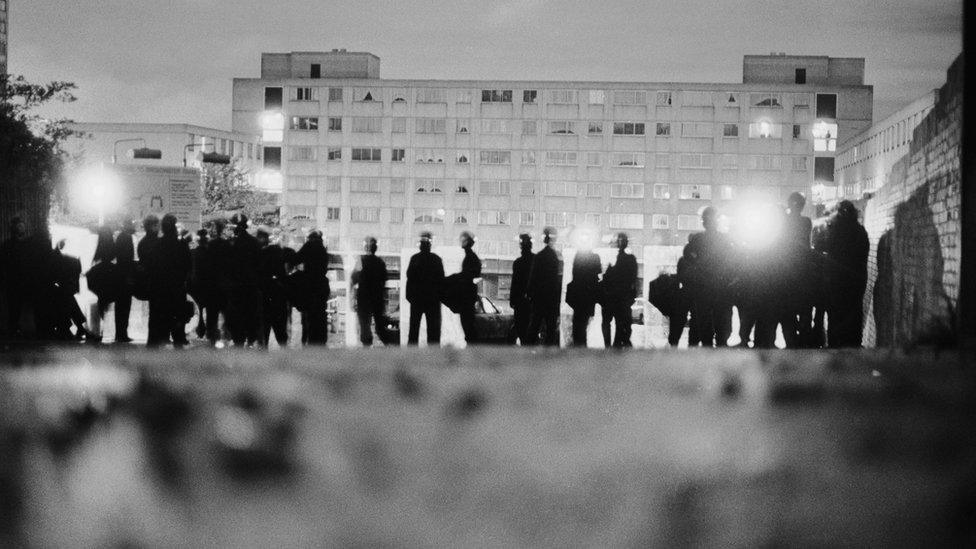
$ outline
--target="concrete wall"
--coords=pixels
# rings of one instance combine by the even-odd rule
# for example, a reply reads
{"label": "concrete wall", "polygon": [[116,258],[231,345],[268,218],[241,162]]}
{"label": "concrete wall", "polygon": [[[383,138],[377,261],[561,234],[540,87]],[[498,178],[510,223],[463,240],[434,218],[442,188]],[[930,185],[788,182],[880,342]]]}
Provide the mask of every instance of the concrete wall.
{"label": "concrete wall", "polygon": [[940,334],[950,334],[955,325],[955,313],[958,297],[960,249],[960,139],[963,101],[962,92],[963,63],[961,55],[948,70],[948,83],[939,91],[939,101],[914,131],[909,152],[894,164],[887,183],[866,203],[865,224],[871,238],[868,288],[865,296],[866,324],[864,343],[870,346],[885,346],[930,340]]}

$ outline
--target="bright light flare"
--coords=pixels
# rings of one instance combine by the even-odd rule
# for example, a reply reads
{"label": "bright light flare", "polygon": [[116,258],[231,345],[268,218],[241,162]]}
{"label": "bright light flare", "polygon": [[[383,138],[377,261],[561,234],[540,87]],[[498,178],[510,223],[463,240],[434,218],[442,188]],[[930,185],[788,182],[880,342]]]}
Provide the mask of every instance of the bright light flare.
{"label": "bright light flare", "polygon": [[765,248],[773,244],[779,237],[782,230],[783,218],[783,211],[774,204],[757,202],[743,205],[737,212],[732,222],[732,231],[736,239],[742,244],[750,248],[758,249]]}
{"label": "bright light flare", "polygon": [[103,165],[93,165],[83,168],[74,174],[69,180],[69,195],[72,203],[87,211],[98,215],[101,224],[103,216],[118,210],[122,203],[122,183],[118,175]]}
{"label": "bright light flare", "polygon": [[263,191],[271,193],[281,193],[284,186],[284,179],[281,172],[273,170],[262,170],[256,174],[255,183],[257,188]]}
{"label": "bright light flare", "polygon": [[279,142],[283,141],[283,132],[285,124],[285,119],[283,113],[276,111],[267,111],[261,116],[262,138],[263,142]]}
{"label": "bright light flare", "polygon": [[595,228],[585,224],[583,224],[576,227],[569,236],[572,247],[581,250],[592,250],[599,242],[599,232]]}

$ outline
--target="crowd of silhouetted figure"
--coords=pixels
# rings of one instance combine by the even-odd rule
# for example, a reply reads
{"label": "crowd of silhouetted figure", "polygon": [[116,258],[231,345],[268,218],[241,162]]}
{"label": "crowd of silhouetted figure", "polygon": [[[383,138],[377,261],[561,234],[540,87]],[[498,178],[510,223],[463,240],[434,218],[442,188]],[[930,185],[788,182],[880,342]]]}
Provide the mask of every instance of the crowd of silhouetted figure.
{"label": "crowd of silhouetted figure", "polygon": [[[114,306],[115,342],[130,342],[128,327],[133,298],[148,302],[148,347],[188,345],[187,324],[196,316],[195,336],[215,346],[267,347],[273,335],[279,347],[288,346],[294,309],[300,313],[302,345],[327,344],[330,258],[320,231],[312,230],[298,250],[274,243],[271,230],[261,227],[251,231],[245,215],[213,220],[195,234],[179,230],[175,216],[147,216],[143,222],[144,235],[135,246],[135,224],[125,221],[118,230],[100,227],[90,269],[85,274],[87,285],[97,299],[89,315],[99,317],[94,330],[76,300],[82,268],[79,259],[63,253],[64,240],[52,246],[50,238],[30,239],[18,218],[0,252],[7,313],[7,337],[20,338],[24,306],[33,311],[35,337],[42,339],[81,339],[100,343],[101,319]],[[841,201],[826,222],[815,225],[802,214],[806,199],[794,192],[785,208],[772,207],[762,214],[774,222],[761,246],[733,228],[720,230],[720,211],[708,206],[701,214],[704,231],[690,235],[674,273],[660,275],[649,283],[647,299],[668,318],[668,343],[676,347],[687,330],[688,347],[725,347],[733,333],[733,309],[737,310],[739,347],[774,348],[780,332],[787,348],[857,347],[861,344],[863,317],[862,301],[867,280],[868,238],[852,202]],[[628,250],[628,235],[615,233],[616,256],[605,267],[589,239],[577,239],[571,272],[563,293],[563,262],[556,245],[558,231],[547,226],[542,233],[543,247],[535,253],[531,234],[519,234],[521,253],[513,262],[510,286],[511,324],[504,339],[509,344],[559,346],[562,299],[572,309],[570,345],[586,348],[588,327],[599,306],[601,331],[605,348],[631,348],[633,308],[640,291],[637,259]],[[463,254],[459,272],[446,276],[443,260],[432,251],[433,235],[424,231],[406,269],[405,299],[410,304],[407,345],[419,343],[421,322],[425,319],[427,345],[439,345],[442,332],[442,304],[457,316],[466,343],[482,342],[476,318],[482,263],[474,250],[475,237],[465,230],[458,238]],[[364,241],[364,251],[350,275],[361,344],[373,345],[373,330],[383,344],[397,344],[386,318],[388,272],[374,237]]]}

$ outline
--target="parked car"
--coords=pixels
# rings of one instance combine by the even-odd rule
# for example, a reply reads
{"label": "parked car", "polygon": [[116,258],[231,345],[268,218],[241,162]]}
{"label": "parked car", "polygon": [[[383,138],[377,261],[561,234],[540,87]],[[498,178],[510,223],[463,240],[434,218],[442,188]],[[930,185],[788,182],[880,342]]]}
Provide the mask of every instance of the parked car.
{"label": "parked car", "polygon": [[[475,324],[481,343],[506,343],[508,332],[512,324],[514,316],[513,312],[501,311],[489,297],[479,295],[475,305]],[[400,342],[400,316],[399,303],[397,302],[388,307],[387,326],[391,341]]]}

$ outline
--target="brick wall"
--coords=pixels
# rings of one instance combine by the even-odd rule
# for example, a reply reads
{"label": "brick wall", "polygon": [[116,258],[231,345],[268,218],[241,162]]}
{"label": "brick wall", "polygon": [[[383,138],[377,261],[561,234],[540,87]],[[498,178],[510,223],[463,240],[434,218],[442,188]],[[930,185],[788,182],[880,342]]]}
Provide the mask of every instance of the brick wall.
{"label": "brick wall", "polygon": [[914,132],[914,138],[908,153],[895,164],[886,182],[867,203],[863,220],[871,240],[868,287],[865,296],[866,324],[863,343],[867,346],[890,346],[925,340],[955,328],[955,311],[959,294],[960,230],[960,144],[963,98],[962,89],[963,59],[960,55],[949,69],[947,82],[940,91],[939,101]]}

